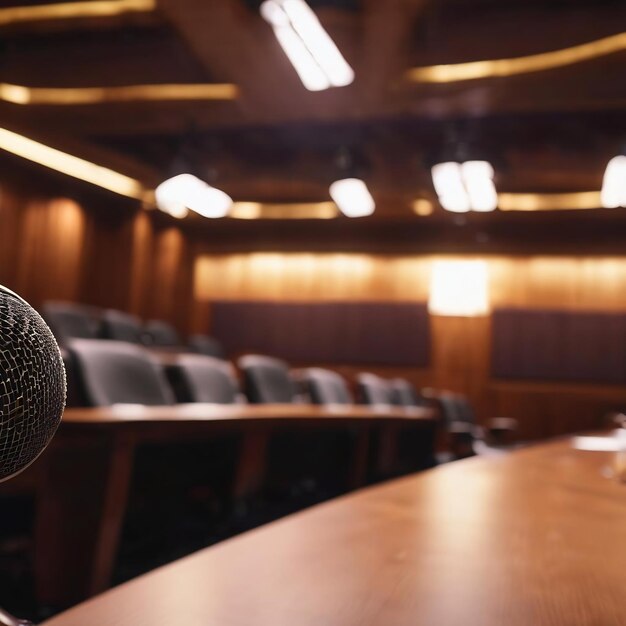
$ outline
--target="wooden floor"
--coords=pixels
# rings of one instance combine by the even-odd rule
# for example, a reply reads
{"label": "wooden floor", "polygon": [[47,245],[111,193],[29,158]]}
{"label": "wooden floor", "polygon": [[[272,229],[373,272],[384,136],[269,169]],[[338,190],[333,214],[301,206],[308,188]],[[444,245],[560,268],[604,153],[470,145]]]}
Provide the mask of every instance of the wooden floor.
{"label": "wooden floor", "polygon": [[574,451],[569,438],[494,458],[476,458],[455,463],[332,501],[220,544],[119,587],[47,622],[45,626],[113,626],[206,625],[393,626],[422,624],[432,626],[610,626],[626,624],[626,595],[624,591],[624,569],[626,562],[626,486],[612,477],[613,453]]}

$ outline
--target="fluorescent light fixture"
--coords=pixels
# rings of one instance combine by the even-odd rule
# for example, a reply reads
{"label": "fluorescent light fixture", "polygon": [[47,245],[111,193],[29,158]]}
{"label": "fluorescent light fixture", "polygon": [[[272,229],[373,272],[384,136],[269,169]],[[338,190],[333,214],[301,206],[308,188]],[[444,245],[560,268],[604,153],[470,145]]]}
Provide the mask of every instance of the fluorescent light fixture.
{"label": "fluorescent light fixture", "polygon": [[497,208],[498,202],[497,193],[493,182],[494,172],[492,165],[485,161],[469,161],[461,164],[461,172],[466,189],[470,199],[471,208],[475,211],[480,212],[488,212],[493,211]]}
{"label": "fluorescent light fixture", "polygon": [[331,85],[337,87],[346,86],[352,83],[354,79],[354,72],[342,55],[336,45],[325,30],[312,10],[304,0],[284,0],[282,6],[289,19],[294,30],[302,40],[328,78]]}
{"label": "fluorescent light fixture", "polygon": [[327,77],[296,33],[290,27],[284,26],[274,27],[275,35],[280,45],[296,71],[306,89],[310,91],[319,91],[328,89],[331,85]]}
{"label": "fluorescent light fixture", "polygon": [[226,216],[232,204],[232,199],[224,192],[209,185],[191,174],[181,174],[165,181],[159,185],[155,191],[156,202],[159,209],[175,217],[185,217],[188,209],[208,218],[218,218]]}
{"label": "fluorescent light fixture", "polygon": [[464,213],[473,210],[479,212],[487,212],[495,210],[498,204],[498,196],[493,182],[494,170],[490,163],[483,161],[469,161],[463,163],[449,162],[441,163],[433,166],[432,171],[433,184],[443,208],[451,212]]}
{"label": "fluorescent light fixture", "polygon": [[608,208],[626,207],[626,156],[615,156],[607,165],[603,180],[603,184],[601,194],[601,202],[603,207]]}
{"label": "fluorescent light fixture", "polygon": [[71,155],[8,130],[0,128],[0,149],[31,161],[59,172],[98,186],[121,195],[142,200],[146,192],[141,182],[110,169],[100,166],[78,157]]}
{"label": "fluorescent light fixture", "polygon": [[331,197],[343,214],[350,218],[362,217],[370,215],[375,211],[375,202],[368,189],[364,181],[356,178],[348,178],[333,182],[329,189]]}
{"label": "fluorescent light fixture", "polygon": [[316,15],[304,0],[266,0],[261,4],[260,11],[262,16],[272,27],[278,41],[306,88],[311,91],[318,91],[334,87],[348,86],[354,79],[354,72],[320,22]]}
{"label": "fluorescent light fixture", "polygon": [[443,208],[449,211],[459,213],[464,213],[470,211],[470,200],[463,184],[460,164],[453,162],[447,162],[434,165],[431,170],[434,187]]}
{"label": "fluorescent light fixture", "polygon": [[472,317],[488,314],[489,309],[488,286],[488,269],[486,261],[470,260],[441,260],[433,262],[430,287],[429,310],[433,315]]}

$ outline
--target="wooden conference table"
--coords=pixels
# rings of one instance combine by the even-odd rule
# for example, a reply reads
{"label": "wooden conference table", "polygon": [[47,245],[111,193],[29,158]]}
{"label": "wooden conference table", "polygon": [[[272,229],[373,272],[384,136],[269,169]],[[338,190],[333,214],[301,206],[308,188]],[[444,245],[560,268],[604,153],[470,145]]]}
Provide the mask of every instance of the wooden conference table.
{"label": "wooden conference table", "polygon": [[626,624],[626,594],[623,587],[626,563],[626,486],[607,475],[614,454],[573,450],[568,439],[529,448],[499,458],[476,458],[448,465],[339,498],[214,546],[121,586],[48,621],[45,626],[169,626],[176,623],[188,626],[320,626],[432,626],[614,626]]}
{"label": "wooden conference table", "polygon": [[[353,489],[364,485],[368,468],[375,464],[378,476],[393,475],[396,443],[407,423],[424,429],[431,451],[436,420],[432,409],[402,409],[391,407],[341,406],[323,407],[308,405],[215,405],[198,403],[163,407],[147,407],[139,405],[119,405],[107,408],[67,409],[57,436],[42,458],[37,504],[35,531],[35,584],[38,600],[43,604],[59,607],[68,606],[102,591],[109,587],[127,507],[135,451],[138,445],[154,443],[198,442],[221,433],[237,433],[241,437],[231,496],[234,501],[245,499],[261,487],[265,475],[268,445],[272,433],[281,428],[297,429],[338,427],[348,429],[353,435],[347,489]],[[378,436],[375,459],[371,458],[370,431],[376,426]]]}

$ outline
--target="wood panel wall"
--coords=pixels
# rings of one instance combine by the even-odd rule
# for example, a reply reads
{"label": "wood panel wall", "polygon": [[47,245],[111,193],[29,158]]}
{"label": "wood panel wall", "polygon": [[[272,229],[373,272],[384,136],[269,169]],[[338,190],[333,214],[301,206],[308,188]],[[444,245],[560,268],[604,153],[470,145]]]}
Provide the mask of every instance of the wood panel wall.
{"label": "wood panel wall", "polygon": [[0,283],[18,292],[37,308],[46,300],[65,300],[130,311],[145,319],[154,318],[167,319],[187,333],[192,309],[192,264],[191,245],[179,229],[150,212],[134,206],[119,206],[114,199],[90,198],[85,202],[50,195],[35,196],[27,189],[8,186],[0,182]]}
{"label": "wood panel wall", "polygon": [[[131,311],[145,319],[160,318],[172,322],[182,333],[210,331],[210,301],[216,299],[296,301],[306,300],[375,301],[379,302],[424,301],[428,297],[431,263],[438,256],[349,253],[215,253],[222,241],[211,241],[206,232],[183,231],[172,221],[109,196],[68,197],[53,191],[35,196],[27,184],[15,188],[0,181],[0,282],[17,291],[37,307],[46,299],[63,299]],[[462,318],[436,316],[431,318],[432,338],[431,367],[426,370],[383,368],[377,372],[387,376],[405,375],[420,387],[431,386],[469,393],[481,416],[510,415],[520,419],[523,437],[541,437],[599,425],[605,412],[626,405],[626,387],[617,385],[565,384],[490,380],[490,317]],[[626,257],[590,257],[506,256],[488,256],[491,305],[606,311],[626,311]],[[338,368],[348,377],[362,369],[359,364],[351,364]]]}
{"label": "wood panel wall", "polygon": [[[405,376],[421,387],[444,388],[466,393],[471,397],[481,418],[492,416],[513,416],[520,420],[522,437],[539,438],[602,425],[605,413],[626,405],[626,385],[562,384],[521,381],[498,381],[490,379],[491,316],[470,318],[431,316],[432,344],[431,367],[426,370],[395,368],[378,368],[378,373],[388,376]],[[195,289],[196,306],[209,315],[211,300],[235,299],[293,301],[314,299],[323,300],[422,301],[428,298],[432,261],[443,258],[476,258],[428,255],[402,256],[356,254],[246,253],[242,254],[202,254],[196,260]],[[626,311],[626,257],[607,257],[485,256],[488,263],[491,308],[509,306],[601,311]],[[337,368],[350,377],[361,369],[356,365]]]}

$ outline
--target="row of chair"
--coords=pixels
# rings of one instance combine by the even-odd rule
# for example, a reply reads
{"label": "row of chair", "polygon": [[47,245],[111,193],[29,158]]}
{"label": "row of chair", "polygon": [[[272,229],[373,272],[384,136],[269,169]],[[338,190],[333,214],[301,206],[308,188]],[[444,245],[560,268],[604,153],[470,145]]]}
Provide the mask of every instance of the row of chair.
{"label": "row of chair", "polygon": [[223,349],[219,342],[210,336],[198,334],[190,336],[186,344],[172,325],[162,320],[149,320],[144,324],[137,316],[114,309],[104,309],[73,303],[54,301],[49,301],[43,304],[41,312],[60,344],[64,346],[72,339],[94,339],[101,338],[160,348],[175,348],[184,347],[194,352],[220,358],[223,356]]}
{"label": "row of chair", "polygon": [[[466,397],[459,394],[426,389],[418,392],[413,384],[402,378],[387,380],[370,373],[357,374],[353,391],[345,379],[336,372],[321,368],[290,371],[288,365],[279,359],[257,355],[247,355],[237,360],[241,382],[233,365],[224,361],[221,346],[213,337],[194,334],[184,346],[176,330],[164,321],[153,320],[144,324],[135,316],[113,309],[103,310],[75,303],[46,302],[41,311],[66,351],[71,384],[70,403],[76,405],[107,405],[124,402],[150,404],[172,404],[176,402],[206,402],[226,404],[236,402],[267,403],[310,402],[323,405],[360,403],[369,405],[414,406],[429,405],[439,408],[455,457],[466,456],[474,450],[476,440],[486,440],[497,443],[509,442],[516,425],[514,420],[499,418],[488,423],[486,428],[478,428],[472,408]],[[158,362],[158,353],[149,355],[141,346],[169,350],[173,356],[164,364]]]}
{"label": "row of chair", "polygon": [[386,379],[369,372],[356,375],[354,394],[345,378],[336,372],[318,367],[293,370],[282,360],[263,355],[246,355],[237,360],[237,368],[228,361],[197,354],[179,353],[162,360],[143,347],[126,342],[76,339],[67,344],[67,368],[72,385],[71,396],[73,405],[104,406],[120,403],[138,403],[148,405],[171,405],[175,403],[198,402],[225,404],[248,402],[255,404],[311,402],[320,405],[349,404],[383,405],[404,407],[433,406],[440,412],[447,440],[443,447],[452,453],[450,459],[472,455],[481,441],[497,446],[510,444],[517,424],[509,418],[494,418],[484,427],[478,426],[471,404],[464,395],[424,388],[420,393],[411,382],[404,378]]}
{"label": "row of chair", "polygon": [[[309,402],[322,405],[353,404],[355,399],[346,380],[336,372],[320,368],[309,368],[292,372],[284,361],[268,356],[247,355],[240,358],[237,363],[241,376],[241,385],[235,369],[230,362],[203,355],[188,353],[176,354],[162,362],[148,351],[140,346],[125,342],[87,339],[74,339],[67,342],[68,370],[74,374],[73,379],[79,387],[83,405],[102,406],[120,403],[139,403],[149,405],[168,405],[177,402],[203,402],[227,404],[247,401],[254,404]],[[423,403],[413,385],[406,379],[387,380],[373,374],[364,373],[357,377],[357,402],[373,405],[417,406]]]}

